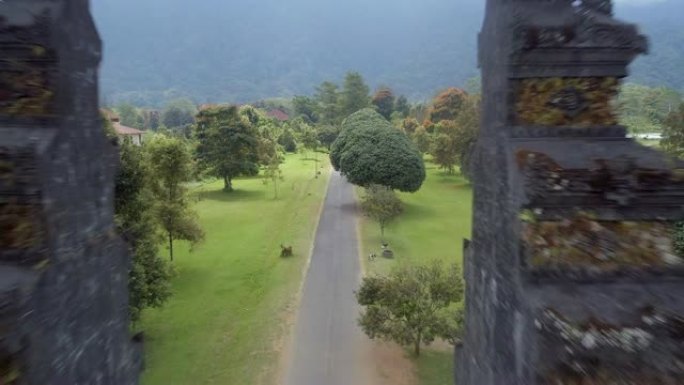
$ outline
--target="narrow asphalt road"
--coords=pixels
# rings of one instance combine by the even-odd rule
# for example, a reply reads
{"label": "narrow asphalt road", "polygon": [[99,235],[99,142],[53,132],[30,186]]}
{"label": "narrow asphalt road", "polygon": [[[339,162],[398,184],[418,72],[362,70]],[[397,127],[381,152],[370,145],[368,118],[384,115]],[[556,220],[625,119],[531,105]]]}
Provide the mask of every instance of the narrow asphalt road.
{"label": "narrow asphalt road", "polygon": [[354,295],[360,281],[360,265],[356,227],[355,201],[352,187],[338,172],[333,172],[316,236],[312,258],[305,282],[284,382],[285,385],[367,385],[369,379],[368,340],[357,325],[359,310]]}

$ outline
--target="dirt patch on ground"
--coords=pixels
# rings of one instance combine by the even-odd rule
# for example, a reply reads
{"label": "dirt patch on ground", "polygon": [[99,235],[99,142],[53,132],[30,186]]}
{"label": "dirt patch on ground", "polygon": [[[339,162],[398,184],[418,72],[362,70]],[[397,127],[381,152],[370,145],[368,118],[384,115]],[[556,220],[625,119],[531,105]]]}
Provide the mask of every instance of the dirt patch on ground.
{"label": "dirt patch on ground", "polygon": [[371,383],[367,385],[413,385],[417,384],[417,378],[415,365],[406,355],[405,349],[393,343],[378,341],[372,341],[370,347],[370,353],[373,357],[368,361],[372,364],[371,377]]}

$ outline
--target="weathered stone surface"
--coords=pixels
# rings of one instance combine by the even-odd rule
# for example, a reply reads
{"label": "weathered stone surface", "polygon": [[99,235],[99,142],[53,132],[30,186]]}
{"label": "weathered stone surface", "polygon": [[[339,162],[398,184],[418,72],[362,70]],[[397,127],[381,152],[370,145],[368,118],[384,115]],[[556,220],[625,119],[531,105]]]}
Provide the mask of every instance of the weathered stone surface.
{"label": "weathered stone surface", "polygon": [[613,98],[630,62],[647,48],[645,39],[634,26],[613,19],[610,0],[488,0],[486,20],[480,38],[480,63],[483,73],[483,122],[474,157],[474,205],[473,238],[465,254],[466,298],[466,331],[463,347],[456,352],[458,385],[612,384],[681,384],[684,377],[684,273],[681,257],[673,253],[671,223],[684,219],[684,164],[627,139],[625,127],[616,126]]}
{"label": "weathered stone surface", "polygon": [[87,0],[3,0],[0,7],[0,383],[28,385],[115,385],[136,384],[141,367],[141,349],[131,341],[127,311],[127,282],[129,258],[123,245],[114,232],[113,217],[113,181],[117,157],[104,138],[98,110],[97,72],[101,54],[101,44],[92,21]]}

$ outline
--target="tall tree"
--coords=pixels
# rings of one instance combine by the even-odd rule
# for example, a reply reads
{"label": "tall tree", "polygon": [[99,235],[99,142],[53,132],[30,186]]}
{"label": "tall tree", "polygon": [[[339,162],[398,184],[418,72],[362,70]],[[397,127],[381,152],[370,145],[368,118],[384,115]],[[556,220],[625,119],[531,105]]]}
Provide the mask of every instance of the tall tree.
{"label": "tall tree", "polygon": [[448,341],[456,341],[460,332],[459,319],[457,315],[456,304],[463,300],[464,288],[461,273],[455,264],[446,269],[439,261],[431,264],[414,266],[406,264],[396,268],[388,277],[377,276],[364,278],[360,288],[356,295],[359,304],[365,308],[360,316],[359,323],[366,334],[371,338],[379,338],[393,341],[403,345],[412,345],[416,356],[420,355],[421,344],[431,344],[438,336]]}
{"label": "tall tree", "polygon": [[335,169],[341,171],[351,183],[364,187],[376,184],[405,192],[415,192],[419,190],[425,179],[425,169],[422,156],[405,134],[394,127],[373,109],[367,108],[351,115],[345,120],[341,133],[333,144],[330,155],[331,162]]}
{"label": "tall tree", "polygon": [[388,120],[391,120],[392,113],[394,112],[395,97],[393,92],[390,88],[386,87],[381,87],[375,94],[372,99],[372,104],[380,114]]}
{"label": "tall tree", "polygon": [[161,116],[159,110],[144,110],[143,113],[144,124],[144,128],[155,131],[160,127],[161,123]]}
{"label": "tall tree", "polygon": [[346,76],[342,93],[340,109],[343,117],[345,117],[370,106],[370,102],[371,100],[369,95],[370,89],[366,84],[361,74],[357,72],[349,72]]}
{"label": "tall tree", "polygon": [[330,150],[332,144],[337,138],[341,130],[336,126],[326,125],[319,128],[318,134],[318,138],[321,144]]}
{"label": "tall tree", "polygon": [[433,138],[427,131],[423,126],[419,126],[416,130],[411,136],[411,140],[419,151],[424,154],[430,152],[432,146]]}
{"label": "tall tree", "polygon": [[410,118],[405,118],[402,123],[402,129],[407,135],[411,135],[415,133],[415,131],[419,128],[420,124],[419,123],[416,119],[412,118],[408,117]]}
{"label": "tall tree", "polygon": [[132,265],[129,274],[129,311],[132,321],[137,322],[143,309],[162,306],[171,295],[170,280],[172,276],[171,268],[158,254],[158,246],[162,239],[159,226],[154,216],[155,200],[149,185],[150,181],[154,179],[148,164],[144,161],[142,147],[134,145],[129,141],[123,141],[120,147],[120,165],[116,179],[115,192],[115,221],[119,233],[129,246],[132,254]]}
{"label": "tall tree", "polygon": [[365,189],[365,194],[362,199],[361,206],[363,212],[367,216],[378,223],[381,231],[381,238],[384,244],[385,240],[384,236],[386,226],[393,220],[401,214],[403,210],[403,204],[394,191],[384,186],[376,185],[371,185]]}
{"label": "tall tree", "polygon": [[333,125],[339,124],[341,120],[340,105],[340,96],[338,86],[331,82],[326,81],[317,87],[315,97],[319,106],[319,121],[324,124]]}
{"label": "tall tree", "polygon": [[447,170],[448,174],[453,174],[455,167],[458,163],[458,151],[455,142],[454,136],[444,133],[438,133],[434,138],[432,142],[431,153],[434,162],[442,169]]}
{"label": "tall tree", "polygon": [[296,115],[304,118],[307,122],[311,124],[319,122],[319,107],[317,102],[315,99],[305,96],[296,96],[292,99],[294,110]]}
{"label": "tall tree", "polygon": [[185,240],[194,245],[203,239],[204,234],[197,220],[197,215],[189,206],[188,192],[185,184],[192,180],[193,169],[191,155],[187,145],[180,138],[170,137],[161,134],[156,134],[145,145],[147,162],[150,166],[153,177],[151,181],[152,190],[156,203],[155,214],[165,233],[168,240],[170,259],[173,260],[173,246],[175,240]]}
{"label": "tall tree", "polygon": [[456,165],[460,165],[462,173],[466,177],[470,176],[468,167],[472,148],[474,144],[479,130],[480,120],[480,100],[479,95],[468,95],[464,98],[457,115],[453,120],[443,120],[439,123],[435,125],[436,135],[433,141],[431,151],[434,160],[441,168],[446,169],[451,175]]}
{"label": "tall tree", "polygon": [[170,129],[181,128],[194,123],[194,117],[197,111],[195,105],[190,101],[186,99],[178,99],[167,104],[162,113],[161,119],[163,124]]}
{"label": "tall tree", "polygon": [[273,145],[274,150],[271,156],[268,156],[264,163],[265,170],[264,171],[264,183],[271,183],[274,189],[274,199],[277,199],[279,194],[279,183],[283,181],[284,179],[282,170],[280,166],[283,162],[283,156],[277,148],[277,144],[275,142],[271,142],[274,146]]}
{"label": "tall tree", "polygon": [[397,98],[394,109],[395,111],[400,113],[401,114],[401,118],[406,118],[409,116],[411,108],[407,98],[403,95],[402,95]]}
{"label": "tall tree", "polygon": [[463,90],[452,87],[441,92],[435,97],[429,110],[428,119],[434,123],[438,123],[444,120],[455,120],[461,109],[467,95]]}
{"label": "tall tree", "polygon": [[684,101],[671,111],[664,121],[661,144],[663,150],[672,155],[680,158],[684,158]]}
{"label": "tall tree", "polygon": [[115,183],[115,222],[117,231],[130,248],[132,256],[132,263],[128,278],[129,300],[129,312],[132,323],[139,320],[142,310],[162,306],[171,295],[170,282],[172,270],[166,262],[158,256],[158,246],[162,239],[159,224],[155,217],[155,200],[150,187],[150,182],[154,177],[144,158],[143,147],[135,145],[129,140],[119,142],[110,120],[103,119],[105,134],[115,143],[119,143],[120,162]]}
{"label": "tall tree", "polygon": [[318,138],[317,132],[311,127],[308,127],[304,129],[300,135],[300,140],[303,145],[307,150],[311,151],[314,157],[314,177],[318,179],[318,153],[317,151],[321,144]]}
{"label": "tall tree", "polygon": [[250,176],[257,175],[259,171],[259,143],[258,132],[246,118],[240,114],[238,108],[234,106],[228,107],[219,107],[203,110],[198,114],[195,129],[195,136],[198,142],[196,150],[196,156],[202,169],[207,171],[211,175],[224,180],[224,191],[230,192],[234,189],[232,182],[234,178],[245,175]]}

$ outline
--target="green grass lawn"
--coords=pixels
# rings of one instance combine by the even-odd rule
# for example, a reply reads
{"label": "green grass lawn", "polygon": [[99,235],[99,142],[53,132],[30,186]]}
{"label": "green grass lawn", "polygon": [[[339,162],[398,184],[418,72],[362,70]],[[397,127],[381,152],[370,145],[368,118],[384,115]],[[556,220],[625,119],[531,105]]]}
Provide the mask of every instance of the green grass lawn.
{"label": "green grass lawn", "polygon": [[[399,193],[400,198],[404,204],[404,212],[392,223],[388,225],[385,231],[385,238],[396,255],[394,259],[379,258],[372,262],[365,263],[369,274],[377,273],[382,274],[388,272],[396,263],[416,263],[436,259],[449,263],[462,264],[462,250],[463,238],[470,238],[472,214],[472,190],[468,182],[459,175],[449,175],[430,162],[426,162],[427,178],[419,192],[413,194]],[[361,221],[361,232],[364,255],[374,252],[381,255],[381,238],[379,225],[364,217]]]}
{"label": "green grass lawn", "polygon": [[[287,321],[300,287],[303,269],[308,258],[320,208],[329,177],[327,160],[323,160],[323,176],[314,180],[314,164],[300,155],[288,155],[283,168],[284,181],[280,184],[280,197],[275,201],[272,185],[264,185],[261,178],[236,179],[233,193],[222,193],[222,181],[194,188],[200,220],[206,234],[206,240],[192,251],[180,242],[175,257],[176,277],[173,282],[173,297],[162,309],[147,310],[137,328],[145,331],[146,368],[142,385],[258,384],[271,382],[277,370],[284,333],[289,330]],[[295,256],[286,260],[279,257],[281,243],[294,246]]]}
{"label": "green grass lawn", "polygon": [[[367,274],[384,274],[391,270],[392,266],[403,263],[422,263],[430,260],[437,259],[462,266],[462,251],[463,239],[470,237],[472,216],[472,190],[468,182],[459,175],[449,175],[430,162],[426,162],[427,178],[420,191],[414,194],[400,194],[400,198],[405,204],[405,211],[397,220],[386,228],[385,237],[395,255],[395,259],[385,259],[379,256],[374,262],[366,262]],[[415,359],[420,385],[445,384],[451,383],[453,378],[453,354],[448,352],[425,349],[420,358]],[[364,256],[374,252],[380,255],[381,241],[379,225],[364,217],[361,221],[361,234]]]}

